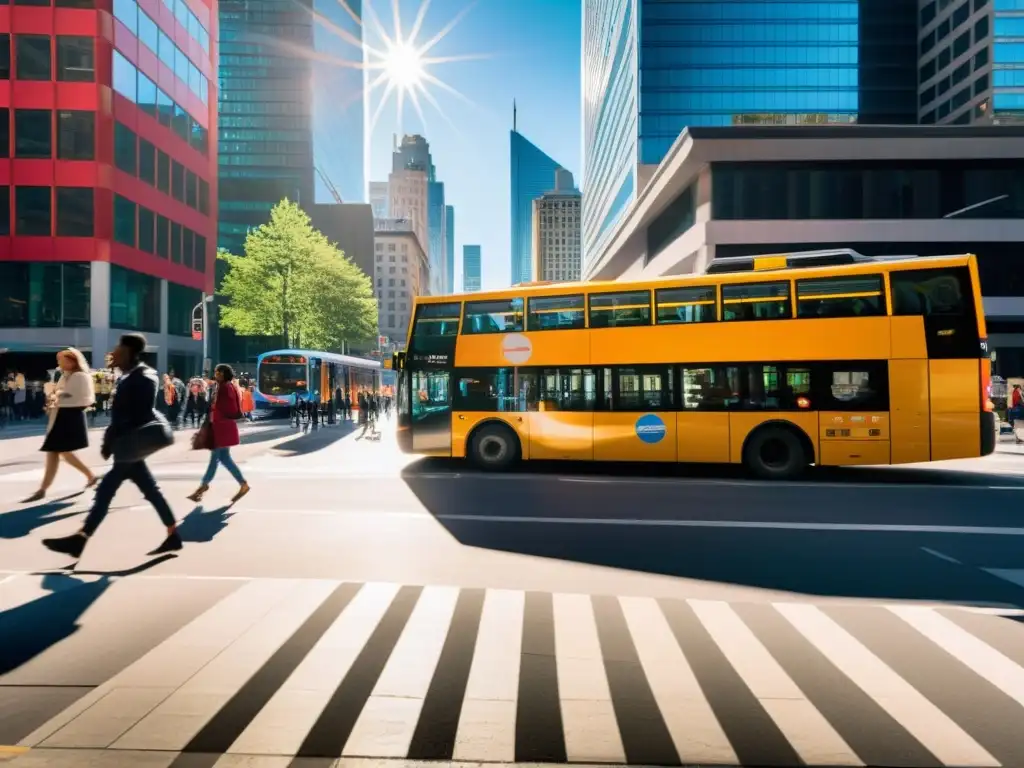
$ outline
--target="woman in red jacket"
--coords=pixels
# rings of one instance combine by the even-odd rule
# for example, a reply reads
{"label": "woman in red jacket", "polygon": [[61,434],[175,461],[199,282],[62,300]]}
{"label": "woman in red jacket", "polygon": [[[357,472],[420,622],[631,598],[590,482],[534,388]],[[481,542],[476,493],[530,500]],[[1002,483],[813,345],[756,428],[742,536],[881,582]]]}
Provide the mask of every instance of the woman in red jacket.
{"label": "woman in red jacket", "polygon": [[239,431],[237,422],[242,418],[242,398],[231,367],[225,364],[221,364],[216,367],[214,376],[216,385],[208,415],[208,424],[203,425],[203,429],[209,429],[210,435],[208,445],[211,449],[211,455],[207,470],[198,489],[188,497],[191,501],[200,502],[216,473],[218,466],[222,464],[240,485],[239,490],[232,499],[232,503],[236,502],[248,493],[251,489],[230,454],[230,448],[240,443]]}

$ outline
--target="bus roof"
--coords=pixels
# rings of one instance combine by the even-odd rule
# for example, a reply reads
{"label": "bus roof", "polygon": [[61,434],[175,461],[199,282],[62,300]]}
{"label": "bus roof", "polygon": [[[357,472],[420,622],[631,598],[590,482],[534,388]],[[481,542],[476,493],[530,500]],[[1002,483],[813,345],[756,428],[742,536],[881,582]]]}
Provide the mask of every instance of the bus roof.
{"label": "bus roof", "polygon": [[758,279],[768,278],[768,273],[777,278],[782,271],[788,279],[797,270],[802,278],[889,271],[895,268],[934,268],[966,265],[974,254],[931,256],[897,255],[887,256],[865,256],[852,249],[829,250],[729,257],[714,260],[705,273],[677,275],[634,280],[551,283],[524,283],[501,289],[439,296],[418,296],[415,302],[433,304],[454,301],[475,301],[513,297],[556,296],[571,292],[591,292],[607,290],[622,291],[650,289],[708,283],[747,283],[756,275]]}
{"label": "bus roof", "polygon": [[256,363],[261,363],[264,358],[271,356],[292,356],[313,357],[328,362],[342,364],[354,367],[359,367],[373,369],[381,368],[381,362],[376,360],[314,350],[292,349],[280,349],[266,352],[259,355]]}

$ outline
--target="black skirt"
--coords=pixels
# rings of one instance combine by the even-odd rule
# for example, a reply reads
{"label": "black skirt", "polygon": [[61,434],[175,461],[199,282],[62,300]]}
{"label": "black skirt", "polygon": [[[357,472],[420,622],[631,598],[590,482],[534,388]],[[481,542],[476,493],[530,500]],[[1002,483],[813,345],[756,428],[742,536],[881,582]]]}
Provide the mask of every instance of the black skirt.
{"label": "black skirt", "polygon": [[85,407],[63,407],[58,409],[54,422],[46,437],[40,451],[57,453],[74,452],[88,447],[88,429],[85,411]]}

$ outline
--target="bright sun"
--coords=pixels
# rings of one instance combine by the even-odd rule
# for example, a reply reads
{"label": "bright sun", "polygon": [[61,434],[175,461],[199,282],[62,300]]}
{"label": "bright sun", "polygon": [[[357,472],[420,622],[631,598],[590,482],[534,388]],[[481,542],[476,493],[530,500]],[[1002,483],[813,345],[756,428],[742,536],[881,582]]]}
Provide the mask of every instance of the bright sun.
{"label": "bright sun", "polygon": [[389,47],[384,62],[384,66],[388,79],[396,86],[408,90],[416,87],[420,82],[424,73],[423,67],[424,63],[418,51],[407,43],[400,43]]}

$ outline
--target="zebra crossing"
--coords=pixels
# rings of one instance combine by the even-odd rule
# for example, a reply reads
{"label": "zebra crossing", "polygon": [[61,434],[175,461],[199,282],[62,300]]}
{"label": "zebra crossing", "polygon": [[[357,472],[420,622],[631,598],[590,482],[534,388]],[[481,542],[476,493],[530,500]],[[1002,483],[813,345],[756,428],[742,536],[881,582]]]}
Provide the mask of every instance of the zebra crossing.
{"label": "zebra crossing", "polygon": [[297,766],[303,758],[389,758],[436,761],[779,766],[1024,766],[1024,626],[1013,619],[955,608],[785,602],[747,603],[293,579],[247,580],[135,661],[23,739],[19,747],[173,753],[172,766],[225,765],[238,756],[277,756]]}

